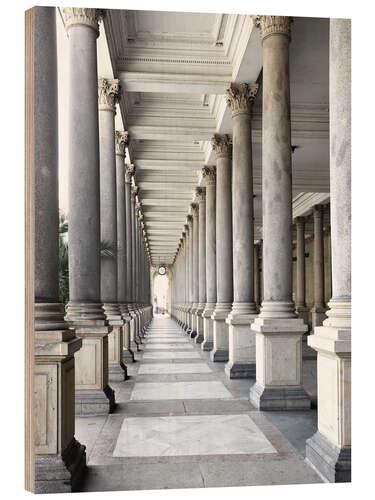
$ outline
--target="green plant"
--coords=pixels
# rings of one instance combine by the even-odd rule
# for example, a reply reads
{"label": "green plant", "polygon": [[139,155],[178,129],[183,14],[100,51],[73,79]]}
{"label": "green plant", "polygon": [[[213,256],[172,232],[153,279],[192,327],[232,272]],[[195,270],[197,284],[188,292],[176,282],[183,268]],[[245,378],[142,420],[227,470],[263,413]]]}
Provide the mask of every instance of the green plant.
{"label": "green plant", "polygon": [[[69,272],[68,249],[68,244],[65,235],[68,231],[68,222],[66,216],[62,213],[59,218],[59,300],[66,305],[69,300]],[[115,258],[117,255],[117,244],[106,240],[102,240],[101,245],[100,254],[102,258]]]}

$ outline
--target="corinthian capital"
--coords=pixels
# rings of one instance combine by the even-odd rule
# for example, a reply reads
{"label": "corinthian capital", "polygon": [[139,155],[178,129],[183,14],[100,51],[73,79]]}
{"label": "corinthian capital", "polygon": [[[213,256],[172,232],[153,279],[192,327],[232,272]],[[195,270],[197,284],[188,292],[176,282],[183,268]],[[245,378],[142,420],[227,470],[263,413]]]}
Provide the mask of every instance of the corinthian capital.
{"label": "corinthian capital", "polygon": [[138,193],[138,188],[139,190],[138,186],[132,186],[131,189],[131,199],[134,200],[135,200]]}
{"label": "corinthian capital", "polygon": [[118,155],[125,156],[125,149],[128,144],[128,132],[126,131],[116,131],[115,134],[116,154]]}
{"label": "corinthian capital", "polygon": [[225,157],[230,158],[232,154],[232,139],[227,134],[223,135],[215,134],[211,141],[211,144],[216,154],[217,159],[218,158]]}
{"label": "corinthian capital", "polygon": [[285,16],[266,16],[259,15],[255,16],[252,16],[254,25],[261,29],[261,33],[262,41],[269,36],[274,35],[283,35],[287,36],[290,41],[291,35],[291,26],[292,18]]}
{"label": "corinthian capital", "polygon": [[135,168],[134,164],[126,164],[125,167],[125,182],[131,184],[131,179],[133,175],[134,177],[135,172]]}
{"label": "corinthian capital", "polygon": [[98,96],[99,110],[107,110],[115,112],[116,101],[117,103],[120,96],[121,88],[118,79],[110,79],[100,78],[98,81]]}
{"label": "corinthian capital", "polygon": [[195,191],[195,199],[197,203],[205,202],[206,198],[206,192],[205,188],[197,187]]}
{"label": "corinthian capital", "polygon": [[232,83],[227,91],[226,98],[227,104],[231,107],[232,111],[232,116],[242,113],[251,114],[252,108],[253,103],[258,91],[259,85],[255,83],[256,84],[252,84],[242,83],[240,84]]}
{"label": "corinthian capital", "polygon": [[197,217],[199,214],[199,204],[194,202],[190,204],[191,210],[193,217]]}
{"label": "corinthian capital", "polygon": [[211,167],[206,166],[202,168],[202,174],[206,181],[206,185],[211,185],[216,183],[216,167],[213,166]]}
{"label": "corinthian capital", "polygon": [[94,29],[99,36],[99,22],[101,19],[101,12],[99,9],[89,8],[61,8],[61,13],[64,21],[65,27],[67,31],[71,26],[78,25],[84,25]]}

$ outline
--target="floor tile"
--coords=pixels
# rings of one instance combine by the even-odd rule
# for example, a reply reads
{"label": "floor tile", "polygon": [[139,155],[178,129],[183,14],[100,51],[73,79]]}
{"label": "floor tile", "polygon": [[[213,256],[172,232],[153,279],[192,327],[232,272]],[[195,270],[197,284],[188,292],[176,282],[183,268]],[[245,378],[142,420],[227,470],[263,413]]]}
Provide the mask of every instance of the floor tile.
{"label": "floor tile", "polygon": [[195,352],[145,352],[143,356],[143,359],[192,359],[198,359],[200,358],[199,353]]}
{"label": "floor tile", "polygon": [[221,381],[210,381],[198,382],[194,381],[192,382],[182,382],[158,383],[136,382],[131,395],[131,400],[152,400],[175,399],[229,399],[233,397]]}
{"label": "floor tile", "polygon": [[177,344],[163,343],[159,343],[151,344],[147,343],[144,347],[148,350],[158,349],[171,350],[192,350],[195,348],[191,345],[189,344],[183,345],[185,344]]}
{"label": "floor tile", "polygon": [[138,375],[155,374],[195,374],[212,373],[212,371],[207,364],[202,362],[203,363],[181,363],[177,364],[169,363],[163,363],[145,364],[141,365],[138,371]]}
{"label": "floor tile", "polygon": [[243,454],[263,454],[276,453],[275,449],[248,415],[219,415],[156,417],[145,418],[139,417],[125,418],[122,425],[113,455],[117,457],[145,456],[173,456],[196,455]]}

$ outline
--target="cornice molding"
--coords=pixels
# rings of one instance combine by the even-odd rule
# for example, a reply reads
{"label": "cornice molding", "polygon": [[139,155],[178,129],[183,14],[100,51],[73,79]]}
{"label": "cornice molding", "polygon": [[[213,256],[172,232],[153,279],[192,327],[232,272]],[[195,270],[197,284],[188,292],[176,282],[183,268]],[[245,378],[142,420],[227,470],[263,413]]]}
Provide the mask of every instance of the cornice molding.
{"label": "cornice molding", "polygon": [[100,111],[109,111],[116,112],[116,103],[119,101],[121,93],[121,88],[120,83],[118,79],[112,79],[100,78],[98,81],[98,102]]}
{"label": "cornice molding", "polygon": [[232,117],[237,115],[243,113],[251,115],[253,104],[259,88],[259,84],[255,83],[251,84],[243,83],[231,83],[230,87],[227,89],[226,98],[226,102],[230,107],[232,111]]}

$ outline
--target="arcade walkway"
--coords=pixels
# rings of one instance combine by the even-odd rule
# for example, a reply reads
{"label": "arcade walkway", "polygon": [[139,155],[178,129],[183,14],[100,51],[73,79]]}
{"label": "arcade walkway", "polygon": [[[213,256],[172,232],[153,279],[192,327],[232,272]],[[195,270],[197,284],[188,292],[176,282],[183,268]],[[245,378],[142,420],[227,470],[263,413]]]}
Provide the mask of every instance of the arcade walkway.
{"label": "arcade walkway", "polygon": [[104,417],[80,417],[76,419],[76,438],[87,445],[87,472],[83,490],[88,491],[237,486],[272,484],[317,483],[321,480],[304,461],[305,439],[314,434],[316,415],[314,410],[295,412],[259,412],[249,403],[249,388],[255,379],[229,380],[224,373],[224,363],[211,363],[208,352],[203,352],[171,318],[154,318],[136,358],[137,362],[129,365],[129,380],[112,384],[118,403],[114,413]]}

